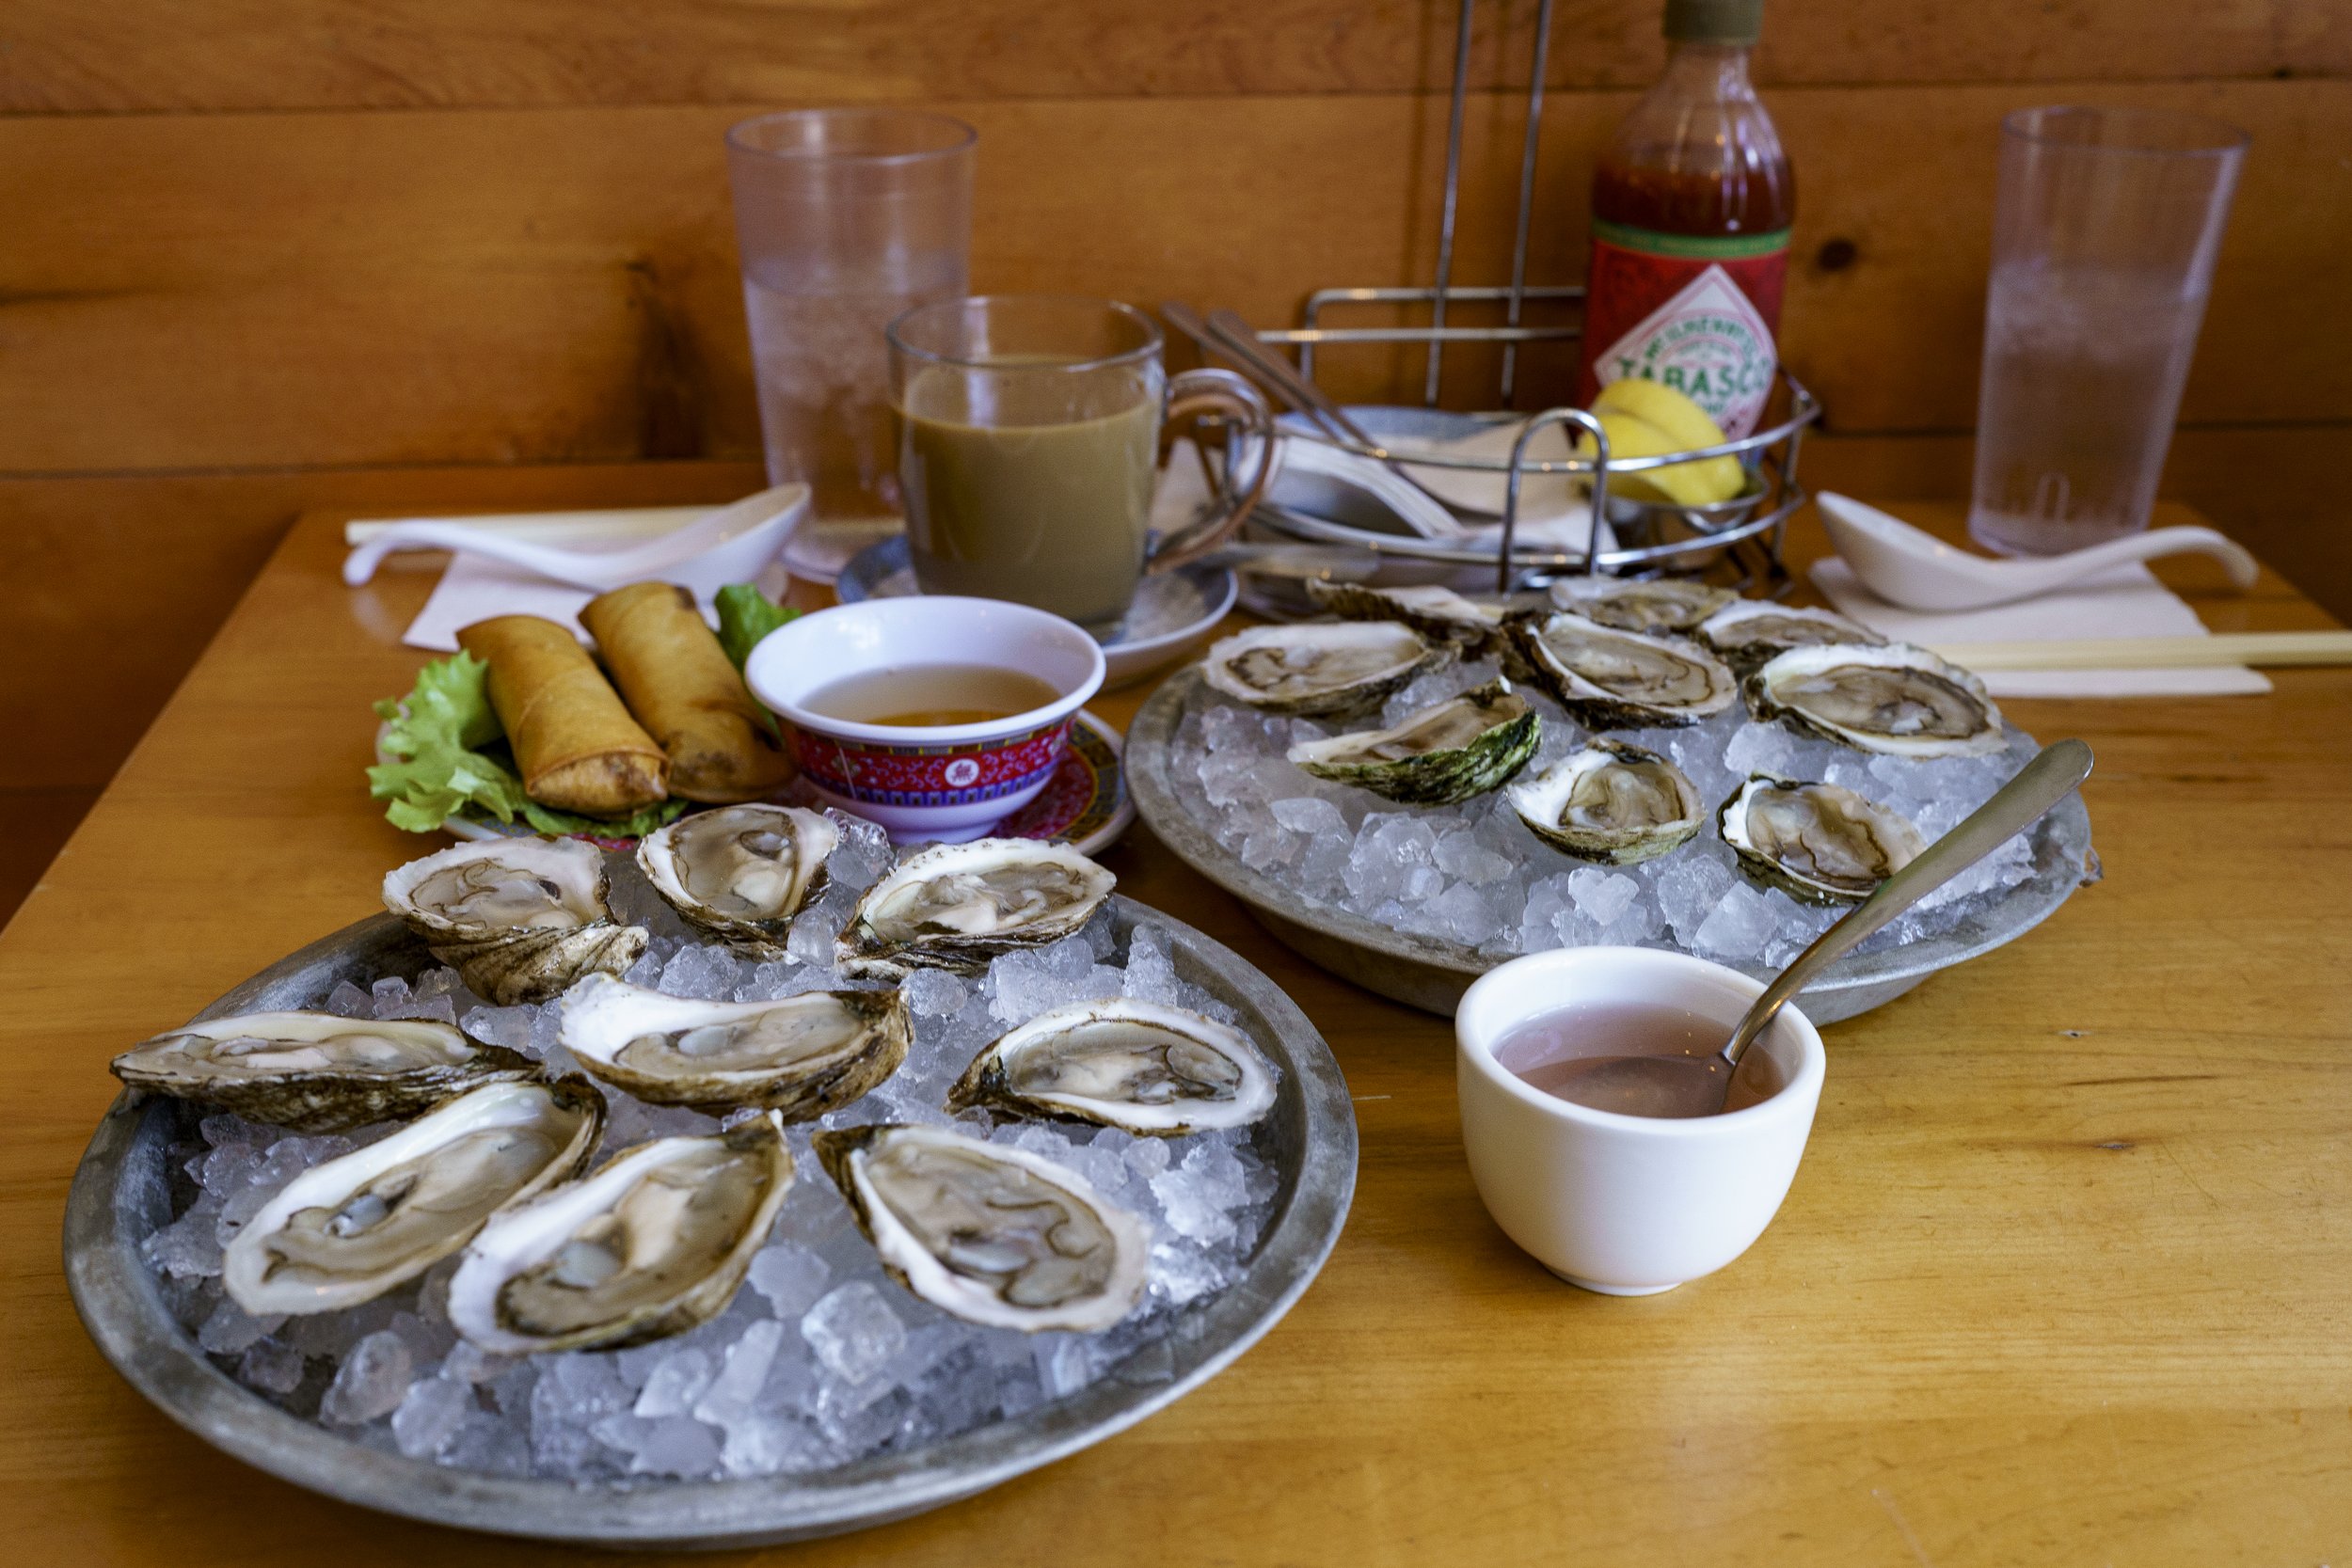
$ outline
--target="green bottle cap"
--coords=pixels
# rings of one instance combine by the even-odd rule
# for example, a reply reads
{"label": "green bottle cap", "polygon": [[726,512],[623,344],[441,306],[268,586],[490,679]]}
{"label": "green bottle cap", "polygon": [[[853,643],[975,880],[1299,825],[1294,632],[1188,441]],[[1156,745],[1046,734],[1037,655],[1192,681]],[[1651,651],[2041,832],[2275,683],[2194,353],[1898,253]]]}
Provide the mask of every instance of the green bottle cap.
{"label": "green bottle cap", "polygon": [[1746,46],[1755,44],[1760,37],[1763,0],[1666,0],[1662,32],[1667,40],[1677,42],[1708,42]]}

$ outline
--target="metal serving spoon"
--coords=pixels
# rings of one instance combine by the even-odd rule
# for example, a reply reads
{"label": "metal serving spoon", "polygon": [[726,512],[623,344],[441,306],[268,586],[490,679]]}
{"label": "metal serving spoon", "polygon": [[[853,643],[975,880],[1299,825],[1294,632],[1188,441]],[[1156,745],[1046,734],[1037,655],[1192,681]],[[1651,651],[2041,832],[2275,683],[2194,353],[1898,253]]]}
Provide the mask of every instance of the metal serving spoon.
{"label": "metal serving spoon", "polygon": [[2065,739],[2047,747],[1979,808],[1895,873],[1788,965],[1757,997],[1720,1052],[1710,1056],[1630,1055],[1600,1058],[1577,1075],[1577,1102],[1636,1115],[1686,1117],[1722,1112],[1740,1064],[1752,1042],[1768,1028],[1784,1006],[1828,965],[2028,826],[2077,788],[2093,768],[2092,752],[2079,739]]}

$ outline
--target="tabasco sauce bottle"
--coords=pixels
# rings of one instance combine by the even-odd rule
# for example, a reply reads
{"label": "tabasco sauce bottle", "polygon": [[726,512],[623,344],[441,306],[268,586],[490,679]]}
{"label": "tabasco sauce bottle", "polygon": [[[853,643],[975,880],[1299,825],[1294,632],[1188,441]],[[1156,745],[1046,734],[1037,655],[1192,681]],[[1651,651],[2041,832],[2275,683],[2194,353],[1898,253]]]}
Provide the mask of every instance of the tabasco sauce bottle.
{"label": "tabasco sauce bottle", "polygon": [[1770,395],[1795,191],[1792,168],[1749,76],[1749,52],[1759,36],[1762,0],[1666,0],[1663,30],[1671,49],[1664,75],[1631,110],[1597,164],[1593,185],[1593,239],[1578,402],[1587,405],[1602,385],[1625,377],[1646,377],[1676,388],[1695,399],[1733,438],[1753,431]]}

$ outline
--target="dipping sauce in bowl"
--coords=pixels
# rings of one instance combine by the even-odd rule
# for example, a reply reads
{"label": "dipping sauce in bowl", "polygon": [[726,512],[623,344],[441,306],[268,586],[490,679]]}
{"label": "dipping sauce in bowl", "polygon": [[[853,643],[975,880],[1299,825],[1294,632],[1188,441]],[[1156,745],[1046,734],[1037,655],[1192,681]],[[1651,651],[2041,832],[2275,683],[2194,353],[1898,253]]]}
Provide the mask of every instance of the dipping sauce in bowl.
{"label": "dipping sauce in bowl", "polygon": [[[1723,1085],[1728,1069],[1719,1054],[1729,1031],[1710,1016],[1668,1002],[1611,1001],[1572,1005],[1519,1023],[1492,1049],[1496,1062],[1524,1083],[1556,1098],[1594,1109],[1649,1117],[1678,1118],[1731,1113],[1763,1101],[1786,1086],[1787,1071],[1770,1052],[1753,1049],[1744,1054],[1726,1094]],[[1621,1056],[1646,1056],[1674,1063],[1678,1071],[1629,1086],[1623,1076],[1594,1071],[1601,1063]]]}
{"label": "dipping sauce in bowl", "polygon": [[803,705],[814,713],[837,720],[896,727],[928,727],[995,722],[1053,705],[1060,694],[1051,683],[1022,671],[977,665],[918,665],[861,672],[832,681],[803,699]]}
{"label": "dipping sauce in bowl", "polygon": [[1037,797],[1059,765],[1075,715],[1104,682],[1104,663],[1100,644],[1080,627],[1054,614],[1007,602],[945,595],[861,600],[803,616],[764,637],[745,662],[745,683],[784,722],[786,738],[806,785],[826,802],[877,822],[897,839],[960,842],[982,835]]}

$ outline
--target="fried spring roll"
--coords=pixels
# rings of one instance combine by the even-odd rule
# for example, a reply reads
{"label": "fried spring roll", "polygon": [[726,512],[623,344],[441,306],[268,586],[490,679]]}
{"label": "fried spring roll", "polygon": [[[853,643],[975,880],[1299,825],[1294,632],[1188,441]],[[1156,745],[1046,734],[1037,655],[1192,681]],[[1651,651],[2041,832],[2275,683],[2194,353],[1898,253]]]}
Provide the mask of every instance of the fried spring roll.
{"label": "fried spring roll", "polygon": [[669,756],[671,791],[683,799],[707,802],[740,802],[771,794],[788,778],[791,767],[777,737],[686,589],[649,581],[612,591],[590,602],[580,613],[629,709]]}
{"label": "fried spring roll", "polygon": [[488,662],[487,692],[511,744],[526,792],[543,805],[590,816],[623,816],[666,798],[668,759],[628,710],[572,631],[554,622],[534,616],[506,615],[473,624],[457,632],[460,647]]}

